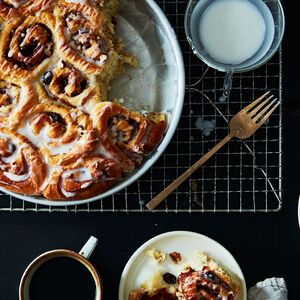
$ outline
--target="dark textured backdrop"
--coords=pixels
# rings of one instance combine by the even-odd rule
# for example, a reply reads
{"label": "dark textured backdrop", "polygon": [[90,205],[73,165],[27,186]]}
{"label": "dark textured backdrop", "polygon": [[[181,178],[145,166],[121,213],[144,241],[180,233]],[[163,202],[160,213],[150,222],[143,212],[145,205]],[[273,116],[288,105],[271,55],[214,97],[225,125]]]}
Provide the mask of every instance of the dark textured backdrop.
{"label": "dark textured backdrop", "polygon": [[162,214],[92,214],[0,213],[0,300],[10,300],[18,298],[18,284],[23,271],[26,266],[34,257],[47,250],[58,248],[66,248],[79,250],[90,235],[96,235],[100,240],[100,244],[96,249],[91,259],[103,276],[105,299],[117,300],[118,285],[120,276],[125,263],[136,248],[148,239],[157,234],[173,230],[191,230],[207,235],[224,245],[236,258],[244,273],[248,287],[256,282],[267,277],[282,276],[286,279],[289,291],[289,299],[299,299],[300,232],[297,220],[297,199],[300,192],[299,171],[300,165],[299,152],[300,154],[299,131],[300,118],[294,115],[295,110],[300,108],[300,100],[298,95],[300,91],[299,68],[299,51],[296,46],[299,36],[297,1],[289,1],[283,2],[287,18],[287,30],[283,45],[284,71],[284,95],[283,99],[285,108],[284,119],[284,155],[283,208],[281,212],[274,214]]}

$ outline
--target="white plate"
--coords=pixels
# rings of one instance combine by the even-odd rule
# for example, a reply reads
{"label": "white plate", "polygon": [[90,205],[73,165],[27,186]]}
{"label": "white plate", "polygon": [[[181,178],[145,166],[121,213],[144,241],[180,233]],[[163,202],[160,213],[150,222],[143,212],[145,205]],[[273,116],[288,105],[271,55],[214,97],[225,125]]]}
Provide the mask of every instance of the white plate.
{"label": "white plate", "polygon": [[[170,142],[177,127],[180,117],[184,101],[185,87],[185,74],[182,53],[174,31],[167,18],[154,0],[135,0],[133,1],[144,14],[156,27],[159,46],[155,47],[159,49],[160,59],[162,59],[166,68],[162,68],[157,76],[158,80],[154,86],[155,92],[161,94],[156,98],[158,103],[152,103],[152,106],[155,111],[166,111],[168,114],[168,127],[162,141],[154,152],[144,160],[142,166],[123,180],[104,193],[87,199],[76,201],[49,201],[42,197],[36,197],[18,194],[7,190],[3,187],[0,187],[0,191],[2,191],[17,198],[38,204],[54,206],[64,206],[84,204],[107,197],[123,189],[134,182],[140,177],[154,164],[164,151]],[[141,19],[130,17],[130,12],[125,9],[121,15],[122,21],[129,24],[133,30],[139,30]],[[153,36],[149,35],[148,36],[136,37],[142,39],[148,49],[153,50]],[[133,85],[138,90],[143,90],[143,86]],[[172,76],[172,81],[168,82],[170,75],[170,71]],[[143,75],[140,79],[143,80]],[[126,1],[122,0],[122,3]],[[133,2],[130,0],[129,3]]]}
{"label": "white plate", "polygon": [[151,239],[137,249],[127,263],[122,274],[119,289],[119,300],[127,300],[130,291],[139,287],[156,273],[158,266],[164,272],[169,272],[178,276],[179,268],[182,269],[182,264],[181,267],[172,263],[164,262],[158,265],[154,260],[145,254],[146,251],[154,248],[168,253],[176,251],[182,254],[182,263],[184,263],[185,258],[189,258],[200,252],[204,252],[213,257],[214,260],[219,263],[220,266],[228,270],[231,276],[240,282],[241,288],[235,300],[247,300],[246,285],[245,280],[242,272],[238,264],[230,252],[217,242],[203,235],[197,233],[184,231],[174,231],[159,235]]}

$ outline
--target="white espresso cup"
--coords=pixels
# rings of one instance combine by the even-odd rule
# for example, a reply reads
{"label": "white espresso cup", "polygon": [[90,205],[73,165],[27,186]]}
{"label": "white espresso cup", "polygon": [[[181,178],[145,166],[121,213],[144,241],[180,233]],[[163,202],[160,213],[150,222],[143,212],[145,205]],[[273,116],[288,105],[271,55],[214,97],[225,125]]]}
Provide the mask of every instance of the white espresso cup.
{"label": "white espresso cup", "polygon": [[102,300],[102,285],[101,278],[99,274],[93,265],[89,262],[89,258],[96,246],[98,242],[96,238],[92,236],[86,243],[80,251],[81,252],[77,253],[71,250],[63,249],[58,249],[46,252],[42,254],[33,260],[28,266],[24,272],[21,279],[19,287],[19,300],[30,300],[30,290],[31,280],[36,272],[44,263],[56,258],[64,258],[73,259],[81,264],[85,268],[87,269],[91,276],[95,284],[95,300]]}

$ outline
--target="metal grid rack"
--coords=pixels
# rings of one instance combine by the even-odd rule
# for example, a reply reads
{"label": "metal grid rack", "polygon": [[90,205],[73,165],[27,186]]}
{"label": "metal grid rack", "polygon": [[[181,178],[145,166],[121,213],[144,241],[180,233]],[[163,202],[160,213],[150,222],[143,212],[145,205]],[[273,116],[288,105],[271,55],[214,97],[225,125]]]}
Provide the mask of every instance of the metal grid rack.
{"label": "metal grid rack", "polygon": [[[185,62],[187,84],[185,102],[181,119],[177,130],[168,148],[158,161],[141,179],[124,190],[110,197],[90,204],[67,207],[53,207],[37,205],[18,200],[6,195],[1,195],[0,204],[0,211],[73,212],[146,212],[144,204],[163,189],[203,154],[212,147],[228,133],[227,125],[229,118],[237,112],[249,102],[269,90],[281,101],[282,93],[282,63],[281,50],[265,65],[254,71],[235,75],[232,90],[229,101],[220,102],[224,74],[218,72],[205,66],[191,51],[185,37],[184,26],[184,16],[187,0],[161,0],[157,1],[171,22],[180,42]],[[211,159],[163,203],[155,210],[161,212],[275,212],[281,209],[282,175],[282,106],[257,133],[254,137],[244,142],[233,140]],[[204,132],[197,128],[204,121],[209,129]]]}

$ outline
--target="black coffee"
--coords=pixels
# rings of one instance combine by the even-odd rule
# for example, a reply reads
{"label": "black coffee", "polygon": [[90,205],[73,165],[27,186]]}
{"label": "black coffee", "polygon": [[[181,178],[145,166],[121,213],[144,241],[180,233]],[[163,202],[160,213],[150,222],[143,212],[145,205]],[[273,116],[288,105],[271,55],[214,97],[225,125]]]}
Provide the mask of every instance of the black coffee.
{"label": "black coffee", "polygon": [[30,300],[94,300],[96,288],[95,283],[91,274],[87,268],[79,262],[74,259],[63,257],[59,257],[47,261],[38,268],[34,274],[31,281],[29,290]]}

